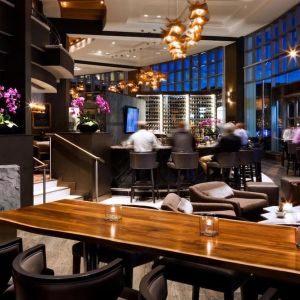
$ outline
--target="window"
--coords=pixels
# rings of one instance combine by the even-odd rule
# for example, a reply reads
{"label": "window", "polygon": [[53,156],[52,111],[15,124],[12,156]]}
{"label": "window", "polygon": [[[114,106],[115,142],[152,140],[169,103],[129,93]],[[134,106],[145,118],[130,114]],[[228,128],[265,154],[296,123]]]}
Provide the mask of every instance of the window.
{"label": "window", "polygon": [[176,71],[180,71],[182,68],[182,60],[177,60],[176,63]]}
{"label": "window", "polygon": [[262,49],[261,48],[257,48],[256,51],[256,62],[258,62],[262,60]]}
{"label": "window", "polygon": [[262,42],[262,39],[261,34],[257,34],[259,35],[256,35],[256,47],[261,46]]}
{"label": "window", "polygon": [[262,77],[262,65],[260,64],[256,66],[255,71],[255,76],[256,80],[260,80]]}
{"label": "window", "polygon": [[184,69],[186,69],[190,68],[190,57],[188,57],[184,59]]}
{"label": "window", "polygon": [[271,45],[269,44],[265,46],[265,58],[267,59],[271,58]]}
{"label": "window", "polygon": [[201,53],[201,65],[207,64],[207,54],[205,53]]}

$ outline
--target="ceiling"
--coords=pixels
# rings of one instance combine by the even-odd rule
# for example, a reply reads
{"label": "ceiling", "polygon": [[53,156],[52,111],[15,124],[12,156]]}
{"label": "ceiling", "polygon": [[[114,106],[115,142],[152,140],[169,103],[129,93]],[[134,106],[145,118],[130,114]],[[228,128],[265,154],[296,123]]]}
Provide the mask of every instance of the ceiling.
{"label": "ceiling", "polygon": [[[246,35],[268,24],[298,3],[299,0],[207,0],[210,13],[210,21],[204,26],[203,35],[207,36],[238,37]],[[121,37],[113,36],[81,36],[71,35],[74,37],[89,38],[88,42],[85,46],[76,48],[72,53],[74,59],[101,63],[131,66],[142,66],[170,60],[171,58],[165,46],[160,38]],[[107,10],[106,25],[103,31],[115,31],[149,33],[160,33],[166,21],[166,18],[174,18],[182,13],[182,19],[186,19],[188,11],[186,10],[187,4],[187,0],[150,0],[146,1],[136,0],[106,0],[105,3]],[[228,45],[231,41],[220,41],[202,40],[195,46],[191,47],[188,51],[188,55],[201,52],[215,47]],[[83,64],[76,64],[75,73],[77,75],[106,72],[113,70],[119,70],[120,68],[112,68],[105,66],[94,66]],[[57,0],[43,0],[45,14],[49,17],[60,17],[60,12],[59,5]]]}

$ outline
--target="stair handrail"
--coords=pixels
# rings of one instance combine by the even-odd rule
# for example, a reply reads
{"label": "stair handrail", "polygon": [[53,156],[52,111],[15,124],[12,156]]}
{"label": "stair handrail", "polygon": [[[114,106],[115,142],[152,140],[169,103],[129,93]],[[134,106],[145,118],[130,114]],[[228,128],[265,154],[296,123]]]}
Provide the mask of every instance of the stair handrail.
{"label": "stair handrail", "polygon": [[34,161],[38,163],[39,165],[34,167],[35,170],[42,169],[43,169],[43,204],[47,203],[46,202],[46,169],[48,166],[49,165],[45,163],[33,156]]}
{"label": "stair handrail", "polygon": [[70,141],[67,139],[56,133],[49,133],[51,134],[46,134],[50,136],[49,144],[50,152],[50,178],[52,178],[52,146],[51,148],[52,141],[52,137],[58,138],[59,140],[64,142],[73,147],[95,160],[95,193],[97,203],[98,201],[98,197],[99,193],[98,188],[98,163],[100,162],[104,164],[105,164],[105,160],[100,157],[95,155],[83,148]]}

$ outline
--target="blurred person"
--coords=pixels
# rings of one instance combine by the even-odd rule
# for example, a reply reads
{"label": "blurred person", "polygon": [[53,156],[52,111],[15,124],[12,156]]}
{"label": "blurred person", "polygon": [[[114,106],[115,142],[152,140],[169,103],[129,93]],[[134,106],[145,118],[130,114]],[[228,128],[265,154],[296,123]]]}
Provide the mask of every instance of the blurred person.
{"label": "blurred person", "polygon": [[248,133],[244,128],[244,123],[238,123],[235,125],[236,129],[234,130],[234,134],[239,137],[240,137],[241,141],[241,143],[242,147],[246,147],[248,146],[248,142],[249,136],[248,138]]}
{"label": "blurred person", "polygon": [[157,139],[154,134],[146,129],[148,124],[144,121],[139,121],[138,124],[138,131],[132,134],[129,138],[126,143],[128,145],[133,145],[134,148],[134,152],[150,152],[157,148],[158,147],[158,143]]}
{"label": "blurred person", "polygon": [[194,152],[196,144],[194,137],[187,128],[187,127],[184,121],[180,121],[177,126],[177,130],[174,134],[171,141],[172,148],[172,152],[184,152],[189,153]]}
{"label": "blurred person", "polygon": [[[300,142],[300,127],[295,128],[293,131],[292,129],[292,134],[289,135],[290,138],[292,135],[292,142],[296,144],[299,144]],[[288,140],[285,141],[288,142]]]}
{"label": "blurred person", "polygon": [[293,126],[289,125],[283,132],[282,137],[283,141],[286,142],[290,140],[293,140],[295,135],[296,135],[297,131],[297,127],[296,130]]}
{"label": "blurred person", "polygon": [[235,125],[233,123],[229,122],[224,125],[223,130],[222,136],[218,142],[218,143],[214,148],[212,152],[215,153],[212,155],[202,156],[199,161],[202,168],[205,173],[207,174],[207,163],[211,161],[217,161],[217,154],[223,152],[236,152],[240,150],[241,146],[241,138],[238,136],[234,134],[235,129]]}

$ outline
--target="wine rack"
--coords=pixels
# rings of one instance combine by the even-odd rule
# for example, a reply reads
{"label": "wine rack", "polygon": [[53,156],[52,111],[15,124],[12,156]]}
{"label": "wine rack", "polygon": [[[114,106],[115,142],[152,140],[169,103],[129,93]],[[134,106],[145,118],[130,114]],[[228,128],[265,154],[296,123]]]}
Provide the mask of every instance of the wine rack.
{"label": "wine rack", "polygon": [[186,95],[163,95],[163,132],[166,134],[171,134],[177,127],[178,122],[182,121],[186,121],[187,113],[187,100],[188,100]]}
{"label": "wine rack", "polygon": [[212,95],[190,95],[189,98],[189,118],[191,125],[197,125],[201,120],[209,118],[216,119],[216,97],[213,93]]}
{"label": "wine rack", "polygon": [[146,112],[146,119],[145,119],[148,125],[148,129],[155,131],[161,132],[161,95],[138,95],[137,98],[145,100]]}

